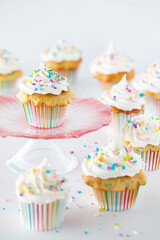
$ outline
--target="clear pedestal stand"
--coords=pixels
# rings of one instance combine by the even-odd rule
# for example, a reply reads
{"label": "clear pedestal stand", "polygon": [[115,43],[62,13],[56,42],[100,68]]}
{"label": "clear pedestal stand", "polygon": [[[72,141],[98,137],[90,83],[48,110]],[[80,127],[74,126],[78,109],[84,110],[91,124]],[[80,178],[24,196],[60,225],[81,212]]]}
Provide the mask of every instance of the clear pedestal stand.
{"label": "clear pedestal stand", "polygon": [[[19,172],[19,173],[23,172],[27,169],[29,169],[39,164],[40,163],[40,159],[47,159],[47,161],[53,169],[55,169],[61,173],[63,174],[72,170],[76,167],[78,163],[77,158],[69,153],[65,152],[62,147],[57,144],[54,140],[33,139],[27,141],[27,142],[24,146],[17,154],[7,161],[7,164],[10,169],[15,172]],[[34,165],[33,162],[33,158],[34,160]]]}
{"label": "clear pedestal stand", "polygon": [[49,129],[43,129],[32,127],[27,123],[21,104],[14,96],[4,96],[0,95],[0,137],[6,137],[10,136],[13,137],[17,137],[30,138],[21,150],[19,150],[17,154],[7,161],[7,165],[11,170],[19,173],[34,167],[38,164],[45,158],[46,158],[52,167],[57,170],[61,173],[65,173],[71,171],[77,166],[78,162],[75,156],[68,153],[63,150],[55,141],[57,139],[78,138],[83,135],[90,132],[95,131],[109,124],[111,120],[110,109],[95,99],[76,99],[68,106],[64,120],[64,123],[58,127]]}

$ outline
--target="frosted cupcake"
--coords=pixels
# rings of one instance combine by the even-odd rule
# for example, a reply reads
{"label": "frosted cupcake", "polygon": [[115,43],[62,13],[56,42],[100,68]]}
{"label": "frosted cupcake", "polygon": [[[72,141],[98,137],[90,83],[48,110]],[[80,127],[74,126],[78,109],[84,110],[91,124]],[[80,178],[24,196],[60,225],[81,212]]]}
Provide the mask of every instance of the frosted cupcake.
{"label": "frosted cupcake", "polygon": [[137,76],[134,82],[134,86],[140,91],[146,92],[145,93],[146,95],[145,100],[146,98],[145,111],[147,113],[156,112],[157,116],[160,116],[160,60],[157,60],[150,65],[146,72],[141,74]]}
{"label": "frosted cupcake", "polygon": [[16,80],[22,76],[22,72],[20,69],[20,67],[18,59],[11,53],[6,50],[2,49],[0,49],[0,93],[3,94],[9,94],[14,92],[14,89],[16,84]]}
{"label": "frosted cupcake", "polygon": [[41,56],[42,62],[49,68],[51,68],[58,72],[58,74],[62,75],[66,77],[67,77],[69,83],[71,84],[75,82],[77,76],[77,72],[80,64],[82,60],[80,51],[68,43],[68,42],[64,40],[60,40],[50,48],[45,49]]}
{"label": "frosted cupcake", "polygon": [[132,207],[135,203],[140,186],[146,184],[146,177],[145,173],[142,169],[143,167],[143,163],[141,157],[130,149],[122,146],[119,141],[111,141],[105,146],[100,149],[98,147],[95,152],[90,155],[83,161],[82,168],[82,177],[85,183],[91,187],[100,209],[104,209],[107,211],[123,211],[128,209]]}
{"label": "frosted cupcake", "polygon": [[122,144],[125,146],[130,146],[136,153],[140,154],[143,159],[145,163],[145,170],[150,171],[156,170],[159,169],[160,161],[160,132],[159,134],[160,126],[160,119],[158,118],[154,115],[140,115],[133,118],[127,122],[124,126],[122,130]]}
{"label": "frosted cupcake", "polygon": [[19,203],[20,207],[20,211],[22,218],[24,226],[30,230],[45,231],[51,230],[57,228],[62,224],[64,217],[69,188],[68,185],[68,181],[63,177],[59,175],[56,171],[51,169],[44,161],[43,163],[19,176],[16,182],[16,193]]}
{"label": "frosted cupcake", "polygon": [[111,106],[112,121],[110,127],[111,125],[112,133],[117,136],[121,136],[121,132],[123,124],[134,116],[138,115],[143,112],[144,105],[145,103],[144,98],[145,94],[141,93],[139,95],[139,93],[136,89],[129,85],[126,79],[126,75],[125,75],[120,82],[114,85],[109,91],[105,91],[100,99],[101,102],[103,103]]}
{"label": "frosted cupcake", "polygon": [[106,90],[110,88],[113,84],[119,82],[126,73],[126,77],[128,81],[129,80],[133,78],[135,74],[134,68],[134,64],[133,60],[129,58],[126,54],[115,48],[112,43],[110,43],[106,52],[103,54],[97,57],[92,63],[90,67],[90,73],[91,71],[93,77],[98,79],[101,86],[102,90]]}
{"label": "frosted cupcake", "polygon": [[73,94],[68,86],[67,79],[57,74],[53,69],[48,69],[44,64],[38,69],[36,70],[30,75],[22,78],[19,84],[20,91],[17,96],[21,103],[22,103],[26,118],[28,123],[34,127],[43,128],[49,128],[56,127],[62,124],[67,105],[70,103]]}

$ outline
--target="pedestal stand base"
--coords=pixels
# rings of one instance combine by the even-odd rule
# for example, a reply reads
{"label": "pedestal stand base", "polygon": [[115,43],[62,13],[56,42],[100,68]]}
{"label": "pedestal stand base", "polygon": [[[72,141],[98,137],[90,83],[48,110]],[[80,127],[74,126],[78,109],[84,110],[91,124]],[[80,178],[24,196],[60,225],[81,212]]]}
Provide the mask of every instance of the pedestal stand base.
{"label": "pedestal stand base", "polygon": [[20,173],[21,173],[34,167],[41,163],[44,158],[46,158],[53,169],[55,169],[61,173],[62,174],[69,172],[77,166],[78,162],[76,158],[72,155],[64,151],[60,146],[56,144],[54,140],[53,140],[32,139],[27,141],[27,142],[24,146],[17,154],[7,161],[7,164],[10,169],[15,172]]}

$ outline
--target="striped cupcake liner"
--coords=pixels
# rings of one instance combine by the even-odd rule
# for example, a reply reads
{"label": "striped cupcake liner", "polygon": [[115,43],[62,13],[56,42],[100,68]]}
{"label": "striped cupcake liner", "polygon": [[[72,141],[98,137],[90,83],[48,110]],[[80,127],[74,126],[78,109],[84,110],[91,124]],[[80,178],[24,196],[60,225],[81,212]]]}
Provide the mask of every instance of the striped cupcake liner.
{"label": "striped cupcake liner", "polygon": [[66,77],[67,77],[67,80],[70,85],[71,83],[71,85],[76,83],[78,73],[78,69],[73,70],[69,70],[63,69],[64,70],[59,70],[57,71],[59,75]]}
{"label": "striped cupcake liner", "polygon": [[68,106],[61,107],[57,105],[55,107],[51,108],[47,107],[48,106],[44,103],[39,107],[35,107],[33,102],[30,101],[28,104],[23,104],[23,107],[27,121],[30,125],[36,127],[46,129],[44,128],[49,128],[56,127],[62,124],[64,115],[66,110],[66,107]]}
{"label": "striped cupcake liner", "polygon": [[144,169],[147,171],[155,171],[159,169],[160,165],[160,151],[154,151],[156,152],[149,150],[145,152],[142,152],[137,149],[134,151],[141,156],[145,164],[144,165]]}
{"label": "striped cupcake liner", "polygon": [[127,210],[133,206],[136,200],[139,189],[139,184],[134,190],[130,190],[127,188],[122,192],[104,191],[93,189],[93,193],[97,201],[99,208],[100,208],[106,211],[123,211]]}
{"label": "striped cupcake liner", "polygon": [[66,203],[66,199],[65,198],[63,199],[57,200],[54,202],[49,203],[45,204],[29,203],[24,202],[20,202],[20,211],[23,223],[26,228],[31,230],[42,231],[47,231],[55,229],[61,226],[62,223],[64,218],[65,212]]}
{"label": "striped cupcake liner", "polygon": [[16,80],[6,80],[4,81],[0,81],[0,94],[12,94],[14,91],[16,83]]}
{"label": "striped cupcake liner", "polygon": [[110,125],[109,125],[112,132],[112,133],[118,137],[121,137],[122,132],[122,128],[125,123],[133,117],[139,115],[141,113],[142,113],[142,111],[139,113],[138,114],[136,113],[126,114],[122,113],[118,113],[118,114],[112,111],[111,113],[112,115],[112,121]]}

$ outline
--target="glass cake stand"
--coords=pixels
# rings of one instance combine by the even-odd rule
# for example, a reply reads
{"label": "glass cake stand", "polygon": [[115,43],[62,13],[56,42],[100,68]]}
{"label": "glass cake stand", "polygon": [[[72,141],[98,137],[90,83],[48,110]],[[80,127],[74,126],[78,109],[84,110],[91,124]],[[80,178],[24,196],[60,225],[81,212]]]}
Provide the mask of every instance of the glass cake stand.
{"label": "glass cake stand", "polygon": [[55,141],[57,139],[78,138],[90,132],[95,131],[109,124],[111,120],[110,108],[104,105],[97,100],[92,98],[78,99],[74,99],[68,106],[64,119],[64,123],[58,127],[49,129],[42,129],[33,127],[28,124],[25,118],[22,106],[15,96],[5,96],[0,95],[0,137],[21,137],[29,139],[23,147],[19,150],[17,154],[7,161],[8,167],[12,170],[19,173],[34,167],[38,164],[45,158],[47,159],[52,168],[56,169],[61,173],[65,173],[71,171],[77,166],[78,162],[76,157],[64,151],[62,147],[58,145]]}

